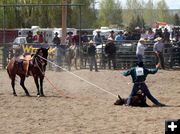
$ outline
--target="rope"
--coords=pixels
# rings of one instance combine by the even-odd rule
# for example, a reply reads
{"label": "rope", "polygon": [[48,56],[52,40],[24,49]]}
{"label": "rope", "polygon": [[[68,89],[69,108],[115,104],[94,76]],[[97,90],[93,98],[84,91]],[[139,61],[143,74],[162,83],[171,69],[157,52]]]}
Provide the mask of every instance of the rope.
{"label": "rope", "polygon": [[[44,76],[53,88],[59,91],[61,91],[57,89],[54,85],[45,75],[45,71],[42,71],[44,70],[40,68],[37,62],[37,58],[35,58],[35,61],[37,66],[40,71]],[[69,97],[63,94],[65,93],[62,92],[59,93],[63,96]],[[41,58],[41,57],[40,56],[40,58]]]}
{"label": "rope", "polygon": [[37,58],[35,58],[36,65],[42,74],[43,75],[45,75],[45,71],[39,67],[37,60]]}
{"label": "rope", "polygon": [[63,70],[78,78],[83,81],[101,90],[102,91],[103,91],[117,98],[117,95],[114,94],[102,88],[97,85],[92,83],[81,77],[71,72],[64,68],[63,68],[56,64],[47,59],[46,59],[43,57],[39,55],[38,54],[39,57],[54,65],[57,67],[58,67]]}
{"label": "rope", "polygon": [[52,87],[58,91],[60,91],[60,93],[62,96],[69,97],[70,99],[70,97],[65,95],[62,91],[58,90],[50,80],[45,76],[46,80],[49,82]]}

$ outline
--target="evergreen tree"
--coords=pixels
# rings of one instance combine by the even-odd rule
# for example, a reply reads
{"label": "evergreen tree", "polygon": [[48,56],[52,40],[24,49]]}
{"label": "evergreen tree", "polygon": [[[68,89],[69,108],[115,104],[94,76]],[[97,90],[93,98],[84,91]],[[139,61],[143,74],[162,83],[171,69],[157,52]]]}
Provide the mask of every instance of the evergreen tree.
{"label": "evergreen tree", "polygon": [[[72,27],[79,28],[80,18],[81,17],[81,24],[81,28],[92,28],[95,24],[96,17],[95,12],[96,12],[94,6],[93,7],[95,0],[72,0],[72,4],[80,4],[83,6],[79,7],[80,6],[75,6],[71,7],[72,9],[72,14],[71,19]],[[80,9],[81,11],[81,15],[80,17]]]}
{"label": "evergreen tree", "polygon": [[155,20],[155,14],[154,16],[155,12],[154,9],[153,0],[148,0],[148,1],[145,5],[144,11],[145,9],[144,14],[144,19],[146,23],[147,24],[151,26],[154,22]]}
{"label": "evergreen tree", "polygon": [[129,22],[128,31],[132,31],[131,32],[135,30],[136,27],[144,28],[145,27],[145,23],[144,18],[139,15],[137,15],[136,18],[133,16],[130,23]]}
{"label": "evergreen tree", "polygon": [[126,3],[126,9],[124,13],[123,12],[123,16],[124,24],[130,24],[131,20],[132,22],[133,17],[136,18],[137,16],[138,15],[143,16],[144,11],[143,10],[143,6],[142,6],[144,3],[144,1],[142,0],[141,1],[137,0],[127,0]]}
{"label": "evergreen tree", "polygon": [[113,24],[120,26],[122,25],[122,9],[121,4],[120,2],[116,0],[117,1],[113,0],[109,1],[110,0],[102,0],[100,3],[100,9],[97,24],[98,22],[99,26],[104,26],[115,25]]}
{"label": "evergreen tree", "polygon": [[162,0],[158,2],[157,5],[157,10],[156,8],[157,12],[157,21],[168,22],[169,22],[171,17],[170,16],[168,9],[168,7],[165,1],[166,0]]}
{"label": "evergreen tree", "polygon": [[174,17],[174,25],[178,25],[179,27],[180,23],[180,18],[178,14],[175,14]]}

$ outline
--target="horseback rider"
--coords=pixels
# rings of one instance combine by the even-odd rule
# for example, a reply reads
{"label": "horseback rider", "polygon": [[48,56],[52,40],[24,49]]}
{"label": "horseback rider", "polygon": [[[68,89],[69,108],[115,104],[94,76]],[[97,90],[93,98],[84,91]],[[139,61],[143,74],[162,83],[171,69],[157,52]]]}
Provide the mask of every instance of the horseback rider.
{"label": "horseback rider", "polygon": [[136,95],[136,94],[140,87],[143,92],[144,92],[145,96],[147,96],[155,105],[160,106],[165,106],[165,104],[160,103],[156,98],[152,96],[146,84],[145,83],[146,78],[148,74],[153,74],[157,73],[158,69],[160,65],[159,63],[157,64],[155,69],[149,69],[145,68],[143,62],[139,62],[138,64],[137,62],[137,67],[134,67],[123,73],[124,76],[128,76],[131,75],[133,83],[134,83],[134,85],[130,95],[129,96],[127,101],[127,105],[128,107],[131,103],[132,97]]}

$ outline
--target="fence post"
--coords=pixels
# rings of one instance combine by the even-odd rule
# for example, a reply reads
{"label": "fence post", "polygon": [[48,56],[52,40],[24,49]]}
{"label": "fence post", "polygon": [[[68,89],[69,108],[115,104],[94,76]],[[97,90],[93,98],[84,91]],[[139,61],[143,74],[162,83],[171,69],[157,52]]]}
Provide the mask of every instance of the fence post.
{"label": "fence post", "polygon": [[6,44],[3,44],[3,69],[5,69],[7,65],[8,52],[8,48]]}

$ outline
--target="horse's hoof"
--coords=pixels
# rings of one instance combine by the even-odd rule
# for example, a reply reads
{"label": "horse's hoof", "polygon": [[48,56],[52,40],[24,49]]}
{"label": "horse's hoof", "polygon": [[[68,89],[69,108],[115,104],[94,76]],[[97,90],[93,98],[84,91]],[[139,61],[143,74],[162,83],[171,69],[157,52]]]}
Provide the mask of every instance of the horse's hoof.
{"label": "horse's hoof", "polygon": [[45,95],[43,94],[41,94],[40,97],[45,97]]}
{"label": "horse's hoof", "polygon": [[44,93],[43,95],[37,95],[37,97],[45,97]]}
{"label": "horse's hoof", "polygon": [[17,96],[17,94],[15,93],[12,94],[15,96]]}
{"label": "horse's hoof", "polygon": [[26,94],[27,97],[30,97],[30,94]]}

